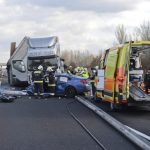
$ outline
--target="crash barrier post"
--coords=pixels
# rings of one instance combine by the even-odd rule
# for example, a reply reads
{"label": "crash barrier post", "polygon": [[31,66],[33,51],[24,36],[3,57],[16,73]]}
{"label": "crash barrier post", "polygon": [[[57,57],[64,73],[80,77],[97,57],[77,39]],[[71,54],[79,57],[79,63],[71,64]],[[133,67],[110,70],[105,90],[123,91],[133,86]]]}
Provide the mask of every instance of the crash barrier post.
{"label": "crash barrier post", "polygon": [[94,105],[90,102],[80,97],[76,96],[75,98],[81,103],[93,111],[102,118],[108,123],[111,125],[126,137],[135,144],[142,149],[146,150],[150,150],[150,144],[149,144],[145,142],[134,134],[133,133],[130,129],[129,129],[123,124],[114,118],[109,115],[101,109],[98,107]]}

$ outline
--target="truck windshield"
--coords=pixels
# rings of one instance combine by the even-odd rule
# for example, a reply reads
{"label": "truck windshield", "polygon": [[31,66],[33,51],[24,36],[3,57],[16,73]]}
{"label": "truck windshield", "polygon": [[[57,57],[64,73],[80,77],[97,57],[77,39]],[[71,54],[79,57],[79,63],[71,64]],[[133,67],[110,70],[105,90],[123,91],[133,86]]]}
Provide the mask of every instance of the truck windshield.
{"label": "truck windshield", "polygon": [[48,69],[47,68],[47,66],[53,66],[57,67],[57,61],[58,63],[57,58],[35,58],[37,59],[33,58],[35,59],[29,58],[28,59],[28,70],[31,71],[36,70],[40,64],[41,65],[42,65],[44,70]]}

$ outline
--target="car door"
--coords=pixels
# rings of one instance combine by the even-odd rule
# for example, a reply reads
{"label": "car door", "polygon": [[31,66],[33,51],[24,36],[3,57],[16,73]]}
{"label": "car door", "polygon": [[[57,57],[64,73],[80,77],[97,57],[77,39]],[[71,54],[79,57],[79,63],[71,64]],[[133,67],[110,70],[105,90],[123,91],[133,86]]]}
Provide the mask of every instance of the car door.
{"label": "car door", "polygon": [[67,85],[68,81],[68,77],[66,76],[61,76],[61,75],[57,77],[57,83],[56,92],[59,94],[63,95],[65,91],[65,89]]}

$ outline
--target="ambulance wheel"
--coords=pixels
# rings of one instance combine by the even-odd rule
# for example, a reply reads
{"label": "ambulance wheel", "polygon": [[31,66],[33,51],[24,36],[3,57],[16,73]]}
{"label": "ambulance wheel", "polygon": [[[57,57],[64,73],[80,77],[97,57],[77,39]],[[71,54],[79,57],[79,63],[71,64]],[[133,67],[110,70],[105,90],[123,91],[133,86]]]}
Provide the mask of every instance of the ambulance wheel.
{"label": "ambulance wheel", "polygon": [[118,111],[120,109],[120,105],[115,103],[110,103],[110,107],[111,111]]}
{"label": "ambulance wheel", "polygon": [[102,100],[102,98],[98,97],[95,91],[94,97],[94,101],[97,102],[101,102]]}
{"label": "ambulance wheel", "polygon": [[74,87],[69,86],[68,88],[67,86],[67,90],[66,88],[65,93],[66,97],[70,98],[74,98],[76,94],[76,91]]}

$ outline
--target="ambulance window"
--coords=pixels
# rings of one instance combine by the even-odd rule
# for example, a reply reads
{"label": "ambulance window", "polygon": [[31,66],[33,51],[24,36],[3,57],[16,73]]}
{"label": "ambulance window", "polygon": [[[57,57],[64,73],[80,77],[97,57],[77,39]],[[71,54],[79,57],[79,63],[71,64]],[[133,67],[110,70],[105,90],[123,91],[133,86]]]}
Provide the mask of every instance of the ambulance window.
{"label": "ambulance window", "polygon": [[105,76],[108,78],[113,78],[116,71],[117,64],[116,66],[117,62],[118,56],[118,50],[117,49],[115,50],[110,51],[108,56],[107,61],[105,72]]}
{"label": "ambulance window", "polygon": [[124,74],[125,76],[128,75],[128,68],[126,63],[125,68]]}
{"label": "ambulance window", "polygon": [[104,58],[104,64],[103,66],[105,69],[107,62],[109,52],[109,50],[106,50],[106,52]]}

